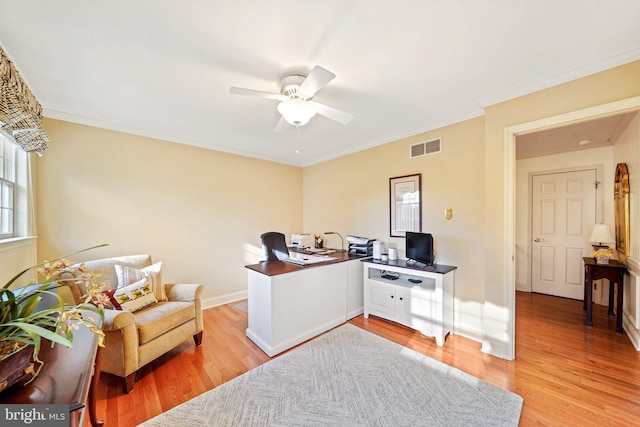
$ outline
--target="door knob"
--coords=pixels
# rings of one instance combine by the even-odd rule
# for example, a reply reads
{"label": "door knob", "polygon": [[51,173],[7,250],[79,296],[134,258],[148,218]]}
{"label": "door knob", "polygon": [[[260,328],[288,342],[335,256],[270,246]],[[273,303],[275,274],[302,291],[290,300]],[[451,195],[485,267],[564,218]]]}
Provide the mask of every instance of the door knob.
{"label": "door knob", "polygon": [[536,238],[535,237],[534,242],[540,242],[540,238]]}

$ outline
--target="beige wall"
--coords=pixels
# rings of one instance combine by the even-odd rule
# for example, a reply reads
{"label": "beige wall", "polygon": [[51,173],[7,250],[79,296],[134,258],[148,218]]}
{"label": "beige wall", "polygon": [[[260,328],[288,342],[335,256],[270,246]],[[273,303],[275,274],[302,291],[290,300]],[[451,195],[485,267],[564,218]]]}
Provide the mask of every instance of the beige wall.
{"label": "beige wall", "polygon": [[[36,238],[27,238],[25,239],[18,239],[9,243],[3,242],[0,246],[0,286],[4,286],[10,280],[20,272],[36,265]],[[35,276],[35,271],[31,270],[23,275],[12,284],[11,288],[23,286],[29,283]]]}
{"label": "beige wall", "polygon": [[214,304],[246,296],[246,273],[243,266],[263,259],[260,244],[259,234],[274,229],[289,233],[302,229],[302,169],[294,167],[55,120],[45,120],[45,128],[52,141],[46,154],[38,160],[36,186],[37,208],[38,259],[47,259],[101,243],[110,243],[109,247],[74,257],[78,260],[149,252],[154,261],[163,261],[163,279],[167,282],[201,283],[205,285],[204,301]]}
{"label": "beige wall", "polygon": [[625,278],[624,293],[623,326],[635,348],[640,351],[640,241],[639,237],[640,203],[639,195],[640,183],[640,174],[638,173],[640,164],[640,114],[636,114],[634,118],[615,144],[614,149],[614,164],[626,163],[629,174],[630,204],[630,248],[629,255],[626,259],[626,263],[629,273]]}
{"label": "beige wall", "polygon": [[[614,169],[613,173],[615,173],[615,166],[619,163],[626,163],[629,174],[630,204],[632,204],[630,211],[630,225],[632,230],[638,230],[640,215],[640,211],[635,207],[640,207],[640,202],[638,198],[640,186],[640,175],[639,171],[640,163],[640,113],[635,115],[617,141],[614,147]],[[637,265],[640,261],[640,239],[632,239],[630,243],[629,258]],[[612,233],[614,233],[615,228],[611,227]]]}
{"label": "beige wall", "polygon": [[[482,336],[482,311],[485,259],[483,252],[484,218],[484,164],[479,160],[484,157],[483,137],[484,131],[482,117],[401,140],[320,164],[304,168],[304,232],[338,231],[344,236],[351,234],[382,240],[389,246],[398,248],[400,255],[404,256],[405,239],[389,237],[389,177],[422,173],[422,230],[433,234],[437,263],[456,265],[455,308],[456,332],[479,340]],[[435,138],[442,137],[442,153],[409,159],[409,145]],[[453,208],[453,219],[445,220],[444,214],[446,208]],[[329,236],[336,243],[339,248],[339,239]]]}

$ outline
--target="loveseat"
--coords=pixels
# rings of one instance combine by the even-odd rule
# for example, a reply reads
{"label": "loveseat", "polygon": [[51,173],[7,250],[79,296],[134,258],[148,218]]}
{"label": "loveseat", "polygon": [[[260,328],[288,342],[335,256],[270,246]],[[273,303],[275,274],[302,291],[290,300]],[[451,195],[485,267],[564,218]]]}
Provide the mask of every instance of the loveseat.
{"label": "loveseat", "polygon": [[[102,355],[102,371],[122,378],[122,386],[125,393],[132,392],[136,374],[139,369],[193,336],[196,347],[202,343],[203,323],[201,303],[202,284],[164,284],[161,279],[161,263],[152,264],[151,255],[135,255],[95,260],[84,263],[87,269],[100,275],[100,280],[104,280],[105,288],[113,292],[124,287],[122,281],[133,275],[132,281],[139,283],[148,283],[149,287],[158,286],[157,302],[134,311],[128,309],[105,309],[103,328],[105,335],[105,344]],[[76,302],[80,301],[85,292],[78,286],[71,286],[71,292]],[[140,277],[147,280],[139,282]]]}

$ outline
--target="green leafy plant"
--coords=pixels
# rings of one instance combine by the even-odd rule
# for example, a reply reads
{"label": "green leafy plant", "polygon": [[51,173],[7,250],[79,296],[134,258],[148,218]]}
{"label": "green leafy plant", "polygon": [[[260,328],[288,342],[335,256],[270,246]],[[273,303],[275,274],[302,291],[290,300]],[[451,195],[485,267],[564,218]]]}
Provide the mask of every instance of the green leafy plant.
{"label": "green leafy plant", "polygon": [[[102,319],[104,315],[102,309],[108,299],[103,294],[104,286],[93,273],[87,271],[83,264],[75,265],[66,257],[107,245],[103,244],[48,261],[26,269],[17,274],[0,289],[0,360],[20,350],[27,345],[34,345],[34,360],[39,365],[33,378],[38,374],[43,364],[38,357],[43,338],[51,342],[51,345],[60,344],[69,347],[73,347],[73,330],[83,325],[99,336],[99,345],[103,346],[104,334],[99,323],[95,323],[93,316],[87,316],[87,311],[95,313]],[[58,288],[81,285],[86,289],[82,304],[67,305],[57,292]],[[32,270],[36,270],[36,279],[26,286],[16,289],[9,289],[20,277]],[[49,307],[38,309],[38,305],[45,295],[50,295],[56,303]]]}

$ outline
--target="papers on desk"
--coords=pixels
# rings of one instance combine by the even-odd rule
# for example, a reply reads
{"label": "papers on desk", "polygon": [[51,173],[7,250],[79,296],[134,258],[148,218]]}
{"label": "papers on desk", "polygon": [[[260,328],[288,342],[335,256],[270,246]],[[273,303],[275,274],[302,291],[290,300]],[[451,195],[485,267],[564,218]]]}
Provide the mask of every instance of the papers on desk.
{"label": "papers on desk", "polygon": [[298,251],[298,253],[306,254],[321,255],[326,255],[331,253],[335,253],[335,250],[331,249],[310,248],[307,248],[302,250]]}
{"label": "papers on desk", "polygon": [[373,242],[377,239],[371,239],[366,237],[347,235],[346,239],[349,244],[349,252],[357,255],[372,256],[373,254]]}
{"label": "papers on desk", "polygon": [[376,239],[372,239],[365,237],[350,235],[346,235],[346,240],[350,243],[356,245],[365,245],[369,244]]}
{"label": "papers on desk", "polygon": [[298,265],[307,265],[326,262],[337,261],[338,258],[328,256],[320,255],[310,255],[298,253],[291,253],[290,258],[285,259],[284,261]]}

